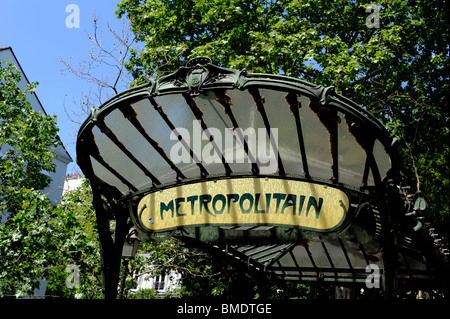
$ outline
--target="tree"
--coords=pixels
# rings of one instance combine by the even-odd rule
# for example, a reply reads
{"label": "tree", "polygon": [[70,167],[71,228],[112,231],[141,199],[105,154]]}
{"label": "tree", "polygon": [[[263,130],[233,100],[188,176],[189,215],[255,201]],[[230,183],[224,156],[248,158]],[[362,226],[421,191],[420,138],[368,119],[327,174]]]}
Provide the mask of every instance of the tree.
{"label": "tree", "polygon": [[52,256],[52,220],[47,218],[53,214],[53,208],[48,199],[38,190],[47,187],[51,179],[42,174],[42,170],[51,171],[55,170],[53,159],[54,154],[52,150],[59,142],[55,117],[46,115],[34,110],[27,100],[27,95],[33,93],[36,87],[35,83],[28,85],[25,90],[21,90],[18,85],[21,77],[17,68],[10,64],[0,65],[0,144],[5,151],[0,158],[0,216],[2,220],[0,227],[0,260],[3,268],[0,274],[0,289],[3,294],[20,294],[30,293],[37,284],[36,279],[43,278],[46,267]]}
{"label": "tree", "polygon": [[145,43],[144,49],[132,49],[130,58],[126,65],[136,82],[141,82],[177,69],[191,59],[200,56],[210,57],[214,63],[226,67],[264,73],[277,73],[302,79],[325,86],[334,86],[336,91],[358,103],[377,116],[400,142],[400,153],[405,164],[402,168],[406,184],[426,193],[430,202],[428,217],[434,221],[438,232],[447,234],[449,207],[448,161],[449,149],[449,114],[445,103],[448,98],[449,60],[448,48],[449,32],[445,1],[402,0],[378,2],[378,7],[367,1],[283,0],[174,1],[164,0],[145,1],[141,0],[124,0],[118,4],[117,16],[128,17],[137,42]]}
{"label": "tree", "polygon": [[58,259],[52,266],[48,268],[49,273],[48,277],[47,294],[66,298],[89,299],[101,298],[101,278],[99,245],[98,236],[96,230],[96,222],[94,209],[92,203],[92,192],[88,180],[84,179],[82,185],[74,190],[65,193],[62,198],[60,204],[56,207],[57,213],[54,217],[56,226],[54,230],[60,234],[56,239],[58,244],[57,251]]}
{"label": "tree", "polygon": [[[133,270],[135,276],[154,277],[174,271],[181,276],[180,283],[181,289],[175,293],[180,297],[185,298],[203,298],[206,296],[210,298],[239,298],[240,296],[246,298],[253,298],[255,295],[253,280],[242,272],[237,272],[234,268],[219,262],[210,255],[198,249],[192,247],[188,247],[176,238],[170,238],[162,242],[141,243],[138,254],[146,253],[146,257],[143,259],[138,257],[132,264]],[[139,291],[137,296],[128,295],[131,298],[140,298]]]}
{"label": "tree", "polygon": [[[98,242],[97,237],[93,230],[95,226],[89,187],[85,185],[74,192],[65,195],[62,203],[54,204],[40,191],[50,183],[50,179],[41,173],[43,171],[54,171],[53,150],[60,142],[57,133],[56,118],[33,110],[31,105],[27,100],[27,95],[35,91],[36,84],[29,85],[24,91],[18,87],[21,77],[17,68],[10,64],[0,65],[0,144],[5,151],[0,158],[0,261],[1,265],[0,276],[0,294],[6,296],[32,295],[34,290],[39,285],[38,279],[47,279],[47,295],[72,298],[77,297],[95,297],[100,295],[100,284]],[[83,279],[79,287],[65,281],[72,275],[66,271],[68,265],[75,265]]]}
{"label": "tree", "polygon": [[64,195],[60,204],[52,205],[42,192],[26,189],[15,189],[16,194],[14,197],[21,209],[17,209],[14,215],[10,215],[5,223],[0,225],[0,259],[2,263],[2,271],[0,275],[0,290],[2,295],[32,295],[38,283],[37,279],[47,279],[46,296],[62,298],[101,298],[101,285],[100,262],[98,238],[95,231],[95,219],[93,215],[91,189],[86,181],[82,186],[74,191]]}
{"label": "tree", "polygon": [[112,96],[126,89],[132,80],[129,76],[128,72],[125,68],[125,62],[129,57],[129,52],[130,48],[134,43],[134,36],[126,27],[124,22],[122,30],[118,31],[113,29],[107,21],[106,26],[108,32],[105,36],[100,25],[101,17],[93,15],[93,31],[87,35],[92,43],[92,48],[88,53],[89,59],[83,59],[76,64],[74,64],[71,56],[69,59],[59,58],[60,62],[64,64],[65,72],[75,75],[79,79],[85,81],[93,85],[89,92],[81,92],[81,97],[78,102],[73,100],[75,107],[70,107],[64,103],[64,108],[68,121],[73,126],[75,138],[81,124],[90,113],[92,108],[100,105]]}
{"label": "tree", "polygon": [[[27,96],[35,91],[37,83],[31,83],[23,92],[18,86],[21,76],[16,67],[8,63],[0,66],[0,143],[6,151],[0,159],[0,179],[2,183],[0,190],[1,197],[9,195],[8,187],[42,189],[49,185],[50,179],[40,172],[44,171],[54,172],[55,168],[53,161],[54,154],[52,150],[57,147],[59,140],[57,134],[56,117],[46,115],[34,110],[27,100]],[[15,209],[11,209],[9,213],[13,213]]]}

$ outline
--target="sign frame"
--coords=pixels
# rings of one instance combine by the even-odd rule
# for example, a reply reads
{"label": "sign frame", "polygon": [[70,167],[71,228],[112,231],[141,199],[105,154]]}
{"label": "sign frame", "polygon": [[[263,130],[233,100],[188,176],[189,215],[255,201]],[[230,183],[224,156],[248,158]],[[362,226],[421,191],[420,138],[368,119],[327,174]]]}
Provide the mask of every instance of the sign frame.
{"label": "sign frame", "polygon": [[[230,241],[243,241],[244,232],[235,230],[247,227],[261,229],[264,231],[253,232],[258,240],[269,238],[278,241],[290,241],[294,238],[305,238],[305,234],[318,234],[323,235],[337,233],[344,228],[348,221],[354,214],[350,210],[354,199],[347,190],[335,185],[312,180],[307,180],[275,176],[232,176],[234,177],[198,180],[181,184],[176,184],[141,195],[130,210],[134,220],[139,227],[144,236],[154,241],[161,241],[178,234],[197,238],[209,242],[216,242],[225,237]],[[307,218],[318,220],[330,211],[333,207],[339,210],[337,218],[327,226],[314,227],[314,223],[304,223]],[[303,218],[303,223],[295,224],[282,219],[278,223],[275,215],[284,217],[291,216],[291,220],[296,217]],[[193,222],[185,221],[177,224],[175,220],[181,221],[190,215],[197,221],[202,221],[199,210],[207,222]],[[146,206],[152,198],[158,200],[164,200],[153,204],[153,214],[150,214],[150,209]],[[253,184],[258,185],[259,189],[253,192],[249,189],[246,193],[241,190]],[[280,192],[280,184],[290,187],[290,191],[286,193]],[[165,226],[155,227],[150,226],[160,223],[163,219],[168,222]],[[224,185],[232,186],[225,195],[219,192],[224,189]],[[304,191],[308,188],[318,193],[314,196]],[[337,204],[330,206],[331,195],[335,197]],[[267,220],[262,222],[260,216],[272,216]],[[218,199],[219,204],[212,206],[214,199]],[[255,217],[242,220],[243,215]],[[203,188],[202,194],[192,194]],[[221,221],[215,220],[216,216],[224,217]],[[253,207],[249,207],[252,201],[251,196],[253,194]],[[239,211],[241,216],[235,217]],[[300,187],[295,191],[295,185]],[[231,233],[233,238],[229,238]]]}

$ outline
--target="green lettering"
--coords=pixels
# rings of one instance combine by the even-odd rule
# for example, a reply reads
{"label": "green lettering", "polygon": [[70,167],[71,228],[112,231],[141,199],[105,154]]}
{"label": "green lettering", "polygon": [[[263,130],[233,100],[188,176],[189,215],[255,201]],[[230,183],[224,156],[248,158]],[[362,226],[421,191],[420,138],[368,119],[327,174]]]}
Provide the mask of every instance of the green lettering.
{"label": "green lettering", "polygon": [[277,215],[279,207],[281,202],[281,200],[286,198],[286,194],[278,193],[273,193],[273,198],[277,199],[275,212]]}
{"label": "green lettering", "polygon": [[[222,214],[226,206],[226,200],[225,196],[221,194],[216,194],[218,195],[215,195],[212,202],[212,206],[215,214]],[[219,211],[216,206],[217,201],[221,201],[222,203],[221,208]]]}
{"label": "green lettering", "polygon": [[281,212],[282,215],[287,207],[292,207],[293,213],[293,215],[295,215],[296,201],[297,196],[292,194],[288,194],[286,198],[286,200],[283,205]]}
{"label": "green lettering", "polygon": [[271,193],[267,193],[265,194],[266,200],[266,213],[269,213],[270,205],[270,203],[272,195]]}
{"label": "green lettering", "polygon": [[177,217],[184,216],[186,216],[186,214],[183,214],[179,212],[179,208],[181,204],[181,202],[185,202],[185,198],[183,197],[179,198],[176,198],[175,201],[175,212]]}
{"label": "green lettering", "polygon": [[239,195],[237,194],[227,194],[227,214],[230,214],[230,207],[231,201],[232,199],[235,204],[239,199]]}
{"label": "green lettering", "polygon": [[304,195],[300,195],[300,200],[298,212],[298,215],[301,216],[301,214],[303,207],[305,199],[305,196]]}
{"label": "green lettering", "polygon": [[255,209],[254,213],[265,213],[265,210],[259,210],[258,208],[260,196],[262,194],[258,193],[256,194],[255,195]]}
{"label": "green lettering", "polygon": [[308,203],[306,215],[307,217],[311,206],[314,206],[315,211],[316,215],[316,219],[318,219],[323,202],[323,198],[320,198],[319,196],[319,203],[317,203],[316,197],[310,196]]}
{"label": "green lettering", "polygon": [[209,210],[208,205],[212,200],[212,196],[208,194],[203,194],[205,195],[200,195],[199,199],[200,205],[200,216],[202,213],[202,207],[204,207],[206,212],[211,215],[215,217],[215,215]]}
{"label": "green lettering", "polygon": [[196,201],[198,200],[198,196],[196,195],[193,196],[190,196],[186,198],[187,202],[191,202],[191,214],[194,215],[195,200]]}
{"label": "green lettering", "polygon": [[[249,193],[244,193],[240,198],[239,204],[240,206],[241,212],[245,214],[250,213],[253,207],[254,200],[253,196]],[[243,206],[243,202],[246,200],[250,201],[249,202],[249,207],[246,209],[245,210]]]}
{"label": "green lettering", "polygon": [[173,219],[174,213],[174,204],[172,199],[167,206],[164,202],[161,202],[160,205],[160,210],[161,220],[163,220],[164,211],[171,211],[171,216]]}

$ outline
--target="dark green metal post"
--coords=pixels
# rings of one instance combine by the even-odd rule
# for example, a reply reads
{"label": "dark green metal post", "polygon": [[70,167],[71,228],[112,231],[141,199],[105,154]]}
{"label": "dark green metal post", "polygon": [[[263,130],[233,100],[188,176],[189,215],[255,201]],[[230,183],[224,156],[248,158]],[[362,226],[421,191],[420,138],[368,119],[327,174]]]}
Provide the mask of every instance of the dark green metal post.
{"label": "dark green metal post", "polygon": [[99,189],[93,185],[93,202],[96,212],[97,223],[100,245],[102,279],[102,290],[104,299],[116,299],[118,286],[120,275],[120,268],[124,241],[128,232],[128,226],[127,224],[128,214],[118,207],[114,207],[115,210],[116,222],[114,234],[111,234],[109,214],[108,206],[101,198],[103,197],[99,194]]}

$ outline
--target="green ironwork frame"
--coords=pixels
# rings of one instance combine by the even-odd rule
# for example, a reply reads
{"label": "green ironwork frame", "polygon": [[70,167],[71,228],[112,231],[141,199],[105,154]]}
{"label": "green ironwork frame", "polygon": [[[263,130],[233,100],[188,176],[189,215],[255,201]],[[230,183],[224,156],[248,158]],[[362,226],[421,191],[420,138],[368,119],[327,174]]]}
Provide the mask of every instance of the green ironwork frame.
{"label": "green ironwork frame", "polygon": [[[130,188],[130,193],[124,194],[97,178],[89,159],[90,154],[101,161],[101,157],[93,139],[92,128],[98,125],[107,135],[109,131],[102,120],[115,109],[120,109],[140,132],[145,133],[127,112],[126,106],[139,100],[148,99],[170,127],[170,122],[154,98],[160,96],[171,94],[182,94],[188,103],[192,97],[207,91],[215,91],[220,95],[227,90],[247,90],[254,98],[256,104],[260,98],[259,89],[264,88],[303,95],[318,102],[322,105],[350,116],[360,131],[358,140],[367,155],[365,173],[360,190],[340,183],[336,167],[333,168],[333,177],[330,181],[310,177],[304,145],[302,151],[304,176],[291,176],[285,173],[279,157],[279,173],[267,177],[289,178],[324,184],[341,189],[357,204],[371,203],[377,207],[380,219],[383,256],[383,284],[387,296],[394,297],[398,284],[399,233],[404,232],[414,238],[413,228],[418,224],[413,220],[405,220],[404,202],[397,189],[399,185],[400,164],[395,140],[375,117],[357,104],[335,92],[334,87],[323,87],[301,80],[279,75],[257,74],[214,66],[208,58],[199,58],[191,61],[184,67],[169,75],[125,91],[111,98],[96,109],[80,127],[77,139],[77,162],[92,185],[102,252],[102,267],[104,279],[104,294],[106,298],[114,298],[116,293],[122,246],[128,230],[132,226],[128,221],[130,216],[141,237],[149,237],[136,220],[136,209],[138,200],[149,193],[176,185],[222,178],[261,176],[258,172],[258,167],[253,165],[251,174],[233,173],[223,162],[226,172],[223,176],[209,175],[205,168],[199,163],[201,177],[188,179],[170,160],[166,159],[177,175],[177,182],[163,185],[152,173],[141,168],[147,176],[152,179],[152,187],[138,191],[126,178],[116,174],[118,178]],[[212,245],[193,239],[189,234],[189,228],[168,234],[201,247],[206,251],[225,259],[229,250],[234,249],[234,254],[241,254],[238,249],[231,248],[238,243],[231,241],[223,245]],[[391,168],[383,179],[369,144],[376,139],[381,142],[391,161]],[[268,268],[276,269],[276,263],[282,255],[291,253],[288,247],[294,247],[299,242],[289,243],[278,243],[283,245],[277,256],[268,264],[261,264],[248,256],[248,266],[252,265],[265,273]],[[359,206],[352,208],[351,216],[334,236],[334,238],[347,229],[357,216]],[[126,151],[126,147],[112,135],[108,136],[132,159],[134,155]],[[374,188],[368,187],[365,183],[370,168],[375,184]],[[116,220],[115,234],[111,238],[108,220]],[[297,134],[302,148],[302,131],[298,121],[296,121]],[[363,273],[351,279],[355,282],[363,280]],[[316,269],[318,275],[308,279],[319,278],[323,270]],[[298,239],[305,239],[305,232],[299,232]],[[260,111],[264,117],[264,106],[259,105]],[[263,120],[266,128],[270,127],[269,121]],[[334,164],[336,164],[332,146],[331,150]],[[308,280],[307,276],[299,276],[304,280]],[[149,141],[157,150],[157,145]],[[107,162],[101,162],[107,168]],[[299,116],[294,113],[296,120]],[[281,276],[286,279],[290,276]]]}

